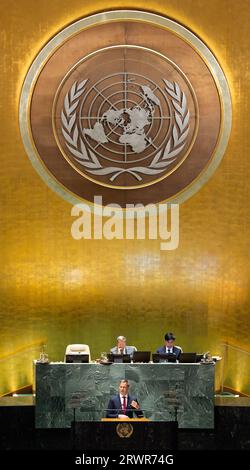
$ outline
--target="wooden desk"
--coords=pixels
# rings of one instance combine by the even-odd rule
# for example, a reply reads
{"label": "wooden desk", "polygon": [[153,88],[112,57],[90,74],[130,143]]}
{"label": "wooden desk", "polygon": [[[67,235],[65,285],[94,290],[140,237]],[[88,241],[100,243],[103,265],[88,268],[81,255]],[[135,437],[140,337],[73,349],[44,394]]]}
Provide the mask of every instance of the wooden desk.
{"label": "wooden desk", "polygon": [[149,422],[150,420],[146,418],[113,418],[102,418],[101,421],[104,422]]}

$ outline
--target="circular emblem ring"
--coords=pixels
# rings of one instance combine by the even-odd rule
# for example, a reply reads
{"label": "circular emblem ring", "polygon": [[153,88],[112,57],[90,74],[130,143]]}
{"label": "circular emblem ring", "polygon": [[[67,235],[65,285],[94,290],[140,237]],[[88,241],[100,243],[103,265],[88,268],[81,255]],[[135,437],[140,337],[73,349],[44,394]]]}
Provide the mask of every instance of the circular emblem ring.
{"label": "circular emblem ring", "polygon": [[64,29],[45,46],[34,61],[25,79],[20,100],[20,124],[23,141],[30,160],[47,184],[72,204],[85,200],[92,204],[95,195],[102,195],[104,204],[115,202],[121,205],[141,203],[145,204],[165,201],[182,202],[192,195],[206,182],[216,169],[225,151],[231,128],[231,102],[229,89],[223,71],[212,53],[194,34],[174,21],[150,13],[134,11],[112,11],[82,19]]}
{"label": "circular emblem ring", "polygon": [[[76,64],[68,73],[58,88],[55,97],[52,111],[54,135],[62,154],[71,165],[83,176],[101,185],[123,189],[135,189],[153,184],[177,169],[188,155],[195,140],[198,130],[199,113],[197,100],[191,84],[183,72],[163,55],[142,47],[126,46],[113,46],[97,51]],[[161,69],[165,75],[177,75],[179,82],[162,79],[151,64],[157,56],[157,67],[161,61]],[[94,80],[75,81],[76,69],[80,76],[91,75],[91,68]],[[107,69],[115,72],[105,77],[100,73],[100,62],[105,63]],[[98,71],[101,78],[97,81]],[[140,74],[144,68],[145,75]],[[108,165],[105,160],[113,163]]]}
{"label": "circular emblem ring", "polygon": [[130,438],[133,433],[133,427],[131,423],[122,422],[124,423],[119,423],[116,427],[116,431],[118,436],[121,438]]}

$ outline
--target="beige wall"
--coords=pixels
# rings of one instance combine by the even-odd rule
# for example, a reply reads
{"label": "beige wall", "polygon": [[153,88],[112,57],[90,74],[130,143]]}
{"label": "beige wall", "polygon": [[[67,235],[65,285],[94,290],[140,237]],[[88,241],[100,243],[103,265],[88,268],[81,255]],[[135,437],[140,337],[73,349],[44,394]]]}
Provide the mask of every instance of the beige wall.
{"label": "beige wall", "polygon": [[[32,382],[30,360],[17,360],[27,347],[29,352],[40,342],[46,342],[51,360],[62,360],[66,344],[76,342],[90,343],[93,359],[111,347],[117,334],[126,334],[131,345],[153,350],[162,343],[164,333],[169,329],[177,334],[177,342],[186,350],[220,352],[220,342],[225,341],[249,350],[249,312],[250,308],[249,287],[249,183],[250,177],[249,86],[249,40],[250,2],[242,0],[238,3],[232,0],[157,0],[146,3],[150,11],[161,13],[187,26],[205,42],[214,52],[228,78],[233,104],[233,127],[228,149],[219,168],[209,182],[194,196],[180,207],[180,247],[174,252],[160,252],[158,241],[76,241],[71,238],[70,231],[71,224],[70,205],[50,190],[35,172],[23,148],[18,127],[18,102],[22,83],[28,68],[37,53],[50,38],[66,25],[87,14],[102,10],[104,1],[56,0],[45,0],[35,3],[31,0],[10,1],[1,0],[1,36],[2,48],[0,66],[1,153],[0,180],[1,201],[0,328],[0,394]],[[237,366],[229,368],[228,385],[250,394],[249,383],[245,362],[238,361]],[[145,8],[145,1],[105,1],[106,9],[125,8]],[[8,362],[1,361],[9,355]]]}

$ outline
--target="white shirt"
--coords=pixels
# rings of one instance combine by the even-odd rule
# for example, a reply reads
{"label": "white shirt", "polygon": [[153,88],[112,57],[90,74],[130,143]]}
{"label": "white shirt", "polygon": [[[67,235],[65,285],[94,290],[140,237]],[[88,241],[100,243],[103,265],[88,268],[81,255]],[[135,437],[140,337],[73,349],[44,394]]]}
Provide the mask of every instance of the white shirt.
{"label": "white shirt", "polygon": [[123,408],[124,401],[124,397],[126,399],[126,403],[125,401],[126,405],[126,409],[127,408],[128,396],[126,395],[124,396],[120,394],[120,400]]}
{"label": "white shirt", "polygon": [[167,348],[166,346],[166,353],[173,353],[173,347],[171,348]]}
{"label": "white shirt", "polygon": [[[128,405],[128,397],[127,395],[123,396],[124,395],[119,394],[121,403],[122,410],[125,412],[123,409],[124,403],[124,398],[126,399],[125,404],[126,402],[126,409]],[[122,418],[127,416],[124,414],[120,414],[119,413],[118,418]]]}

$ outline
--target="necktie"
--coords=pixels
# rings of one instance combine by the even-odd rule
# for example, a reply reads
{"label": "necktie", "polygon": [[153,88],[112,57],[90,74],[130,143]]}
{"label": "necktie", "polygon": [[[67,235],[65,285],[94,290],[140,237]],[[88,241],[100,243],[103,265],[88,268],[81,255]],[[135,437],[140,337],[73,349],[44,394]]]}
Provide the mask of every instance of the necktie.
{"label": "necktie", "polygon": [[169,353],[167,354],[170,354],[170,350],[169,347],[167,352]]}
{"label": "necktie", "polygon": [[124,395],[123,400],[122,408],[125,415],[126,412],[126,398]]}

